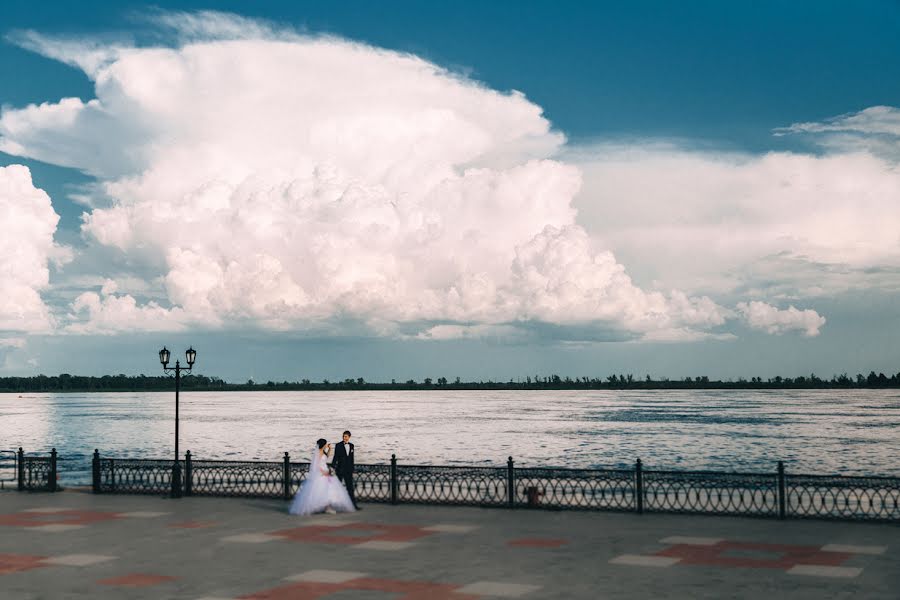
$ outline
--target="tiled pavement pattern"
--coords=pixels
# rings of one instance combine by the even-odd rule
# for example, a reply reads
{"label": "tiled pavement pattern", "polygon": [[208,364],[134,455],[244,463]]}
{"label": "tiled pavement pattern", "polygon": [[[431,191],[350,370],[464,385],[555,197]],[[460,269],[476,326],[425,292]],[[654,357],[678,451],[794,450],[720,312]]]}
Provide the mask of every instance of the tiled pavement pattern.
{"label": "tiled pavement pattern", "polygon": [[898,600],[900,585],[900,529],[896,525],[789,521],[711,517],[437,507],[365,505],[360,513],[299,518],[286,514],[287,503],[271,500],[99,496],[73,490],[51,495],[9,491],[0,493],[0,596],[3,600],[152,598],[198,600],[270,599],[275,600],[445,600],[520,598],[527,600],[637,598],[850,598]]}

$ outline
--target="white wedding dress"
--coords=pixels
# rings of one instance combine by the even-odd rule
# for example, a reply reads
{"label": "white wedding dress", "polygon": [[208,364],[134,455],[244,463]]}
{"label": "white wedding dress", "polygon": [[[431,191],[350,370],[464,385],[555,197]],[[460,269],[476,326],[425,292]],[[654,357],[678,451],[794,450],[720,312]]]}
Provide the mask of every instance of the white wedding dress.
{"label": "white wedding dress", "polygon": [[343,483],[334,475],[330,474],[326,457],[317,447],[310,462],[309,471],[305,480],[301,485],[290,506],[289,513],[295,515],[309,515],[324,512],[329,508],[337,512],[354,512],[355,508]]}

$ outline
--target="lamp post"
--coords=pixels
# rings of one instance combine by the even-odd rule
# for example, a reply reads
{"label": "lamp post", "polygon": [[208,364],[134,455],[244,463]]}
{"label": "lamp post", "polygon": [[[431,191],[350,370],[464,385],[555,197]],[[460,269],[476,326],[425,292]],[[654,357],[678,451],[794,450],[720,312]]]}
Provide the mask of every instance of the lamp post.
{"label": "lamp post", "polygon": [[174,367],[169,367],[170,352],[165,346],[159,353],[159,358],[165,372],[174,372],[176,385],[175,424],[175,458],[172,469],[171,488],[171,494],[173,498],[177,498],[181,497],[182,491],[182,483],[179,448],[179,405],[180,379],[182,371],[191,371],[196,358],[196,352],[191,346],[186,352],[187,367],[182,367],[177,359]]}

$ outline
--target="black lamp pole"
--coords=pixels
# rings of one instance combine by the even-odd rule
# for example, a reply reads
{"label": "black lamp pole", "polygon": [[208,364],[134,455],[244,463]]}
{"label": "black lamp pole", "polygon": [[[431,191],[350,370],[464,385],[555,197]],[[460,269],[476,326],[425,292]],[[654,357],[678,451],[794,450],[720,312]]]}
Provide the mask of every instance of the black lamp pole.
{"label": "black lamp pole", "polygon": [[181,371],[191,371],[196,358],[196,352],[191,346],[186,352],[187,367],[182,367],[177,359],[174,367],[168,367],[170,353],[168,349],[164,347],[159,353],[159,358],[165,372],[175,372],[176,394],[175,419],[175,457],[172,470],[171,487],[171,494],[173,498],[179,498],[182,494],[182,483],[179,447],[179,403]]}

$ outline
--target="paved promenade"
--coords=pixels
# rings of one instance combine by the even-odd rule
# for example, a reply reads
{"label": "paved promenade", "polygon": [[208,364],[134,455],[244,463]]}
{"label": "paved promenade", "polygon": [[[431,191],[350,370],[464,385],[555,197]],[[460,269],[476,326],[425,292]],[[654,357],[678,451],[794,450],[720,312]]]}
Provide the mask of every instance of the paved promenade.
{"label": "paved promenade", "polygon": [[0,491],[0,596],[3,600],[136,598],[318,600],[465,600],[497,598],[550,599],[730,598],[791,599],[900,599],[900,529],[897,525],[760,520],[739,518],[538,511],[445,507],[364,505],[361,513],[303,518],[286,515],[286,502],[268,500],[99,496],[79,491],[35,494]]}

